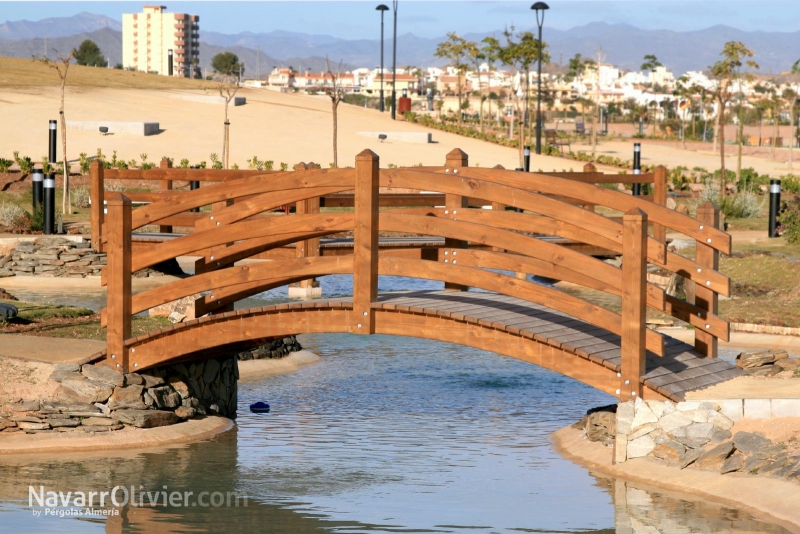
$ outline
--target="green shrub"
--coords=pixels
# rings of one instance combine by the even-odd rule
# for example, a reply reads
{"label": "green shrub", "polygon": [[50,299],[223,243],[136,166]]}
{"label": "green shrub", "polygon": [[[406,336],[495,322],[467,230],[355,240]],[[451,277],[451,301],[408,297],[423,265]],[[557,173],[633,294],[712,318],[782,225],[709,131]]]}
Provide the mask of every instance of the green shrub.
{"label": "green shrub", "polygon": [[179,167],[183,169],[185,169],[189,168],[190,164],[189,160],[185,158],[184,158],[182,159],[181,159]]}
{"label": "green shrub", "polygon": [[23,174],[29,174],[33,169],[34,165],[32,160],[29,156],[20,157],[18,151],[14,151],[13,153],[15,161]]}
{"label": "green shrub", "polygon": [[79,161],[80,171],[82,175],[88,174],[90,170],[90,161],[88,157],[87,153],[83,152],[79,154]]}
{"label": "green shrub", "polygon": [[721,195],[719,183],[707,179],[705,182],[705,189],[700,195],[697,201],[699,205],[707,201],[712,203],[719,208],[722,213],[728,218],[751,218],[759,216],[764,206],[765,200],[760,200],[753,192],[746,190],[730,195]]}
{"label": "green shrub", "polygon": [[90,192],[88,188],[84,187],[79,187],[71,189],[70,193],[73,205],[80,208],[90,208]]}
{"label": "green shrub", "polygon": [[790,204],[784,203],[778,217],[779,227],[780,234],[786,237],[789,243],[796,243],[800,242],[800,201],[796,197]]}
{"label": "green shrub", "polygon": [[7,173],[14,162],[10,160],[4,158],[0,158],[0,173]]}
{"label": "green shrub", "polygon": [[270,160],[268,160],[264,162],[265,168],[267,170],[273,170],[274,166],[274,161]]}

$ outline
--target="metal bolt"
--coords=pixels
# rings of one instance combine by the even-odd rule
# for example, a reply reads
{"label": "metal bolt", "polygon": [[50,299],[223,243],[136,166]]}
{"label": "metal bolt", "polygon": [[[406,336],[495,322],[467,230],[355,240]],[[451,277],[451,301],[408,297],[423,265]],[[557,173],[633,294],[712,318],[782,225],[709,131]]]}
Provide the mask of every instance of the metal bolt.
{"label": "metal bolt", "polygon": [[704,230],[704,226],[702,225],[700,225],[699,228],[700,230]]}
{"label": "metal bolt", "polygon": [[710,329],[710,325],[708,324],[706,324],[705,327],[706,329]]}
{"label": "metal bolt", "polygon": [[222,303],[221,302],[219,299],[217,302],[218,305]]}
{"label": "metal bolt", "polygon": [[447,251],[446,250],[444,254],[447,255],[450,253]]}
{"label": "metal bolt", "polygon": [[359,323],[358,325],[357,323],[357,327],[360,328],[363,326]]}
{"label": "metal bolt", "polygon": [[711,243],[712,242],[711,238],[708,238],[707,241],[707,243]]}
{"label": "metal bolt", "polygon": [[697,270],[698,273],[701,273],[702,271],[701,267],[700,269],[699,267]]}
{"label": "metal bolt", "polygon": [[214,216],[210,216],[209,218],[210,220],[214,220]]}
{"label": "metal bolt", "polygon": [[702,318],[702,313],[698,312],[697,315],[698,317]]}
{"label": "metal bolt", "polygon": [[445,210],[444,214],[445,212],[445,214],[449,214],[449,210]]}
{"label": "metal bolt", "polygon": [[450,172],[450,169],[445,169],[445,172],[448,173]]}
{"label": "metal bolt", "polygon": [[456,264],[457,262],[457,260],[453,260],[453,262],[451,263]]}
{"label": "metal bolt", "polygon": [[625,380],[624,383],[625,385],[629,385],[630,383],[630,381],[629,380]]}
{"label": "metal bolt", "polygon": [[617,377],[621,377],[621,373],[619,372],[617,372]]}
{"label": "metal bolt", "polygon": [[214,295],[210,295],[210,300],[214,300]]}
{"label": "metal bolt", "polygon": [[134,367],[137,368],[138,368],[138,363],[134,363]]}
{"label": "metal bolt", "polygon": [[710,280],[709,282],[708,280],[706,283],[707,286],[710,286],[711,284]]}
{"label": "metal bolt", "polygon": [[212,261],[216,258],[213,256],[211,256],[210,259]]}
{"label": "metal bolt", "polygon": [[116,366],[118,369],[120,366],[120,364],[117,363]]}
{"label": "metal bolt", "polygon": [[114,355],[116,354],[112,354],[111,357],[113,359],[115,359],[116,356]]}
{"label": "metal bolt", "polygon": [[635,397],[636,396],[636,392],[634,391],[632,391],[631,394],[632,397]]}
{"label": "metal bolt", "polygon": [[449,261],[450,260],[446,259],[445,258],[444,263],[448,263]]}
{"label": "metal bolt", "polygon": [[217,221],[216,226],[220,226],[220,222],[218,222]]}
{"label": "metal bolt", "polygon": [[454,256],[457,255],[457,251],[453,251],[453,254]]}
{"label": "metal bolt", "polygon": [[454,169],[453,172],[455,175],[458,171],[458,169]]}
{"label": "metal bolt", "polygon": [[365,311],[364,313],[363,311],[363,315],[366,316],[368,315],[368,312]]}
{"label": "metal bolt", "polygon": [[131,353],[135,353],[135,348],[133,349],[131,349]]}
{"label": "metal bolt", "polygon": [[457,210],[453,210],[453,215],[456,215],[457,214]]}
{"label": "metal bolt", "polygon": [[222,264],[219,262],[220,261],[216,262],[216,266],[220,266]]}
{"label": "metal bolt", "polygon": [[615,392],[618,396],[620,393],[620,389],[616,389]]}

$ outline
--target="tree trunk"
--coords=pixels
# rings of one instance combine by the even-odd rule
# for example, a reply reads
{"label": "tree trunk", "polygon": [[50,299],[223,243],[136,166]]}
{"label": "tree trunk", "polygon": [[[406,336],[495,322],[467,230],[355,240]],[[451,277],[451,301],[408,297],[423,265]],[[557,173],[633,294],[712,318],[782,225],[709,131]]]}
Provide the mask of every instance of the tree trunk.
{"label": "tree trunk", "polygon": [[338,149],[337,145],[338,131],[338,118],[337,114],[338,102],[334,99],[332,102],[333,126],[333,148],[334,168],[338,168]]}
{"label": "tree trunk", "polygon": [[459,72],[458,79],[458,111],[457,109],[458,117],[458,124],[460,128],[462,125],[462,89],[461,76]]}
{"label": "tree trunk", "polygon": [[771,147],[771,159],[774,160],[775,158],[775,150],[777,137],[779,133],[779,118],[775,116],[777,115],[775,109],[772,114],[773,116],[773,133]]}
{"label": "tree trunk", "polygon": [[720,100],[720,108],[718,114],[718,133],[720,148],[721,165],[720,166],[721,195],[726,195],[726,180],[725,157],[724,114],[724,101]]}
{"label": "tree trunk", "polygon": [[793,147],[797,136],[795,134],[795,120],[794,107],[793,102],[790,108],[790,134],[789,155],[789,159],[788,166],[790,170],[793,168]]}
{"label": "tree trunk", "polygon": [[739,190],[743,191],[744,189],[741,176],[741,165],[743,146],[743,130],[744,126],[743,122],[740,117],[739,123],[738,134],[737,170],[736,177],[737,182],[739,185]]}
{"label": "tree trunk", "polygon": [[66,69],[62,80],[61,93],[60,124],[62,143],[63,173],[64,173],[63,180],[62,216],[62,222],[64,216],[71,213],[71,203],[69,181],[69,166],[67,158],[67,150],[66,127],[65,115],[64,111],[65,95]]}
{"label": "tree trunk", "polygon": [[592,110],[592,157],[594,158],[596,154],[597,138],[597,115],[599,112],[599,97],[597,104],[594,110]]}
{"label": "tree trunk", "polygon": [[228,105],[230,99],[226,98],[224,113],[223,139],[222,162],[227,162],[227,158],[228,144],[227,145],[228,137],[227,133],[228,111]]}

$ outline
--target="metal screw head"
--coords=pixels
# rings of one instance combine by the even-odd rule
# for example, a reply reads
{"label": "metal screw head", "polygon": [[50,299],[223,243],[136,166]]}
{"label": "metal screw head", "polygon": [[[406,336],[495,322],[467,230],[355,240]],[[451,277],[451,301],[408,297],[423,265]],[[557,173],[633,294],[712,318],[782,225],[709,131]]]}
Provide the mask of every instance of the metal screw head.
{"label": "metal screw head", "polygon": [[445,251],[444,255],[445,253],[445,255],[449,255],[449,251]]}
{"label": "metal screw head", "polygon": [[620,393],[620,389],[616,389],[615,392],[618,396]]}
{"label": "metal screw head", "polygon": [[457,174],[458,170],[459,169],[454,169],[453,172],[455,174]]}
{"label": "metal screw head", "polygon": [[214,220],[214,216],[210,216],[209,218],[210,220]]}
{"label": "metal screw head", "polygon": [[220,261],[216,262],[216,266],[220,266],[222,264],[219,262]]}
{"label": "metal screw head", "polygon": [[457,210],[453,210],[453,215],[456,215],[457,214]]}
{"label": "metal screw head", "polygon": [[364,311],[366,312],[363,312],[364,317],[365,316],[368,316],[368,312]]}
{"label": "metal screw head", "polygon": [[449,214],[449,210],[445,210],[445,212],[444,212],[446,215]]}
{"label": "metal screw head", "polygon": [[451,263],[456,264],[457,262],[457,260],[453,260],[453,262]]}
{"label": "metal screw head", "polygon": [[704,230],[704,226],[702,225],[700,225],[699,228],[700,230]]}
{"label": "metal screw head", "polygon": [[117,362],[116,367],[119,368],[120,366],[119,362],[118,364]]}
{"label": "metal screw head", "polygon": [[213,256],[211,256],[210,259],[212,261],[216,258]]}
{"label": "metal screw head", "polygon": [[635,397],[636,396],[636,392],[634,391],[632,391],[631,394],[632,397]]}
{"label": "metal screw head", "polygon": [[132,350],[131,348],[131,353],[135,353],[135,348],[133,348]]}
{"label": "metal screw head", "polygon": [[363,326],[359,323],[358,325],[357,323],[357,327],[360,328]]}
{"label": "metal screw head", "polygon": [[220,226],[220,222],[218,222],[217,221],[216,226]]}
{"label": "metal screw head", "polygon": [[214,295],[210,295],[210,300],[214,300]]}
{"label": "metal screw head", "polygon": [[217,302],[218,305],[222,303],[221,302],[219,299]]}
{"label": "metal screw head", "polygon": [[113,359],[115,359],[116,355],[114,354],[112,354],[111,357]]}
{"label": "metal screw head", "polygon": [[138,368],[138,363],[134,363],[134,367],[137,368]]}
{"label": "metal screw head", "polygon": [[621,377],[621,373],[619,372],[615,373],[617,374],[617,377]]}
{"label": "metal screw head", "polygon": [[445,172],[448,173],[450,172],[450,169],[445,169]]}
{"label": "metal screw head", "polygon": [[710,325],[708,324],[706,324],[705,327],[706,329],[710,329]]}
{"label": "metal screw head", "polygon": [[701,267],[700,269],[699,267],[697,270],[698,273],[701,273],[702,271]]}
{"label": "metal screw head", "polygon": [[708,280],[706,283],[707,286],[710,286],[711,284],[710,280],[709,282]]}
{"label": "metal screw head", "polygon": [[457,255],[457,251],[453,251],[453,254],[454,256]]}
{"label": "metal screw head", "polygon": [[449,261],[450,260],[446,259],[445,258],[444,263],[449,263]]}
{"label": "metal screw head", "polygon": [[708,238],[707,241],[707,243],[711,243],[712,242],[711,238]]}

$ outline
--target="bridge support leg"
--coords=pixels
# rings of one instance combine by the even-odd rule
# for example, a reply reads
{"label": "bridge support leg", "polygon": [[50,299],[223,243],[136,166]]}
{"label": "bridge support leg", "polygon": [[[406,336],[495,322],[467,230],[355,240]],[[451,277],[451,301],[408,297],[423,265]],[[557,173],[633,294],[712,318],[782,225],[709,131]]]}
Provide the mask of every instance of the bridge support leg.
{"label": "bridge support leg", "polygon": [[[159,183],[159,189],[162,191],[169,191],[173,189],[173,185],[172,180],[161,180]],[[160,163],[160,169],[164,170],[172,168],[172,162],[168,159],[162,159]],[[174,228],[170,225],[159,225],[159,233],[172,233]]]}
{"label": "bridge support leg", "polygon": [[107,280],[107,357],[105,362],[114,369],[124,373],[129,372],[129,349],[125,347],[125,342],[131,335],[131,201],[119,192],[109,196],[108,202]]}
{"label": "bridge support leg", "polygon": [[[318,281],[314,278],[310,278],[296,283],[290,284],[288,290],[288,296],[291,298],[303,298],[301,299],[320,297],[322,294],[322,289]],[[296,244],[296,257],[301,258],[316,257],[320,255],[320,238],[313,238],[301,241]],[[298,201],[296,204],[296,215],[309,214],[316,214],[320,213],[320,198],[318,197]],[[310,163],[308,164],[300,163],[294,166],[295,171],[321,168],[318,164]]]}
{"label": "bridge support leg", "polygon": [[98,159],[93,159],[90,165],[90,197],[91,201],[90,214],[91,238],[92,248],[99,252],[105,251],[102,242],[102,227],[104,220],[105,201],[104,194],[104,170],[102,161]]}
{"label": "bridge support leg", "polygon": [[[666,207],[667,195],[667,168],[660,164],[654,171],[653,194],[653,202],[661,206]],[[653,225],[653,237],[662,243],[666,243],[666,227],[655,222]]]}
{"label": "bridge support leg", "polygon": [[[718,294],[707,287],[702,283],[695,283],[695,305],[709,313],[718,314]],[[707,357],[716,358],[718,353],[718,338],[700,328],[695,328],[695,349]],[[706,244],[699,241],[696,244],[696,262],[710,269],[718,270],[719,264],[719,252]],[[719,210],[711,202],[707,202],[697,208],[697,219],[701,225],[718,228],[720,220]]]}
{"label": "bridge support leg", "polygon": [[640,379],[645,373],[646,349],[646,285],[647,263],[646,257],[647,245],[647,215],[637,207],[624,214],[623,219],[622,309],[621,362],[620,387],[618,391],[620,401],[624,402],[642,396],[643,387]]}
{"label": "bridge support leg", "polygon": [[[454,149],[447,154],[445,166],[452,173],[457,173],[458,169],[468,166],[468,155],[459,149]],[[468,198],[460,195],[448,194],[446,196],[446,212],[448,217],[452,219],[458,219],[458,210],[468,208],[467,204]],[[448,254],[445,257],[451,258],[458,249],[466,249],[467,242],[449,238],[445,238],[445,250]],[[445,282],[445,290],[460,291],[467,291],[469,287],[461,285]]]}
{"label": "bridge support leg", "polygon": [[375,334],[374,312],[370,305],[377,300],[378,269],[379,187],[379,157],[367,148],[356,156],[354,255],[353,320],[351,331],[356,334]]}

